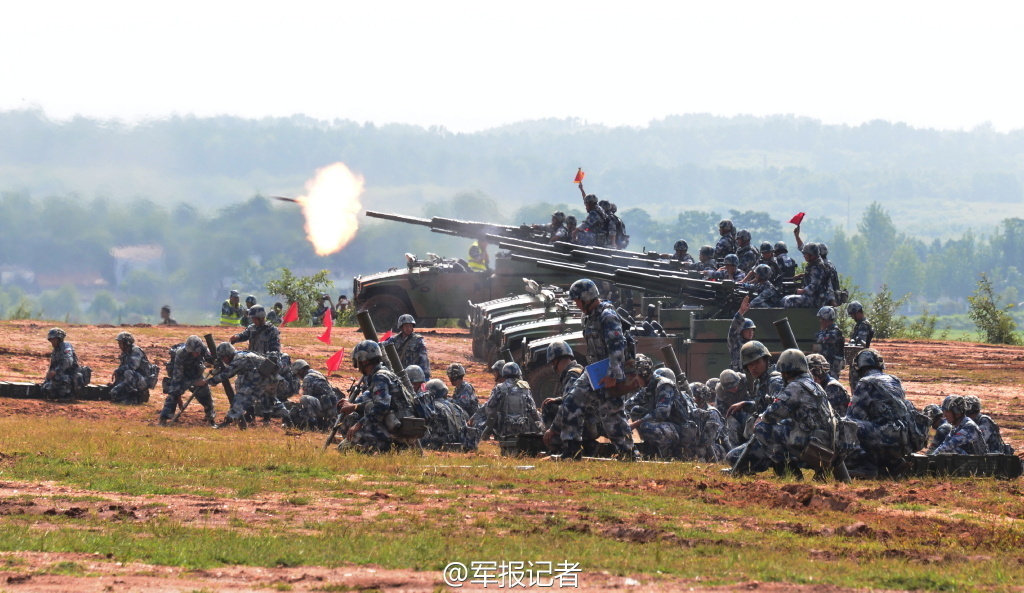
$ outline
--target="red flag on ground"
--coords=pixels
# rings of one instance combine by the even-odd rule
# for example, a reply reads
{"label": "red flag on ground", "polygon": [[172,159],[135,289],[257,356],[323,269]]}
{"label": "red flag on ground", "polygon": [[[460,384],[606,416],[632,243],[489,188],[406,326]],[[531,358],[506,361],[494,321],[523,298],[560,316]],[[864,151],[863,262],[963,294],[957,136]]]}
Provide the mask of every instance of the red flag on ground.
{"label": "red flag on ground", "polygon": [[583,181],[585,174],[582,170],[582,168],[579,168],[574,180],[573,183],[580,183]]}
{"label": "red flag on ground", "polygon": [[329,345],[331,344],[331,334],[333,326],[333,319],[330,309],[323,314],[323,323],[326,329],[322,335],[318,337],[319,340]]}
{"label": "red flag on ground", "polygon": [[379,343],[382,343],[388,339],[392,336],[393,332],[392,330],[388,330],[384,335],[379,337]]}
{"label": "red flag on ground", "polygon": [[327,367],[329,374],[339,369],[344,358],[345,349],[343,348],[336,353],[330,357],[327,361]]}
{"label": "red flag on ground", "polygon": [[290,303],[290,305],[288,310],[283,317],[281,321],[281,325],[283,326],[290,322],[298,320],[298,306],[297,302]]}
{"label": "red flag on ground", "polygon": [[792,218],[789,222],[796,225],[800,225],[805,216],[805,212],[800,212]]}

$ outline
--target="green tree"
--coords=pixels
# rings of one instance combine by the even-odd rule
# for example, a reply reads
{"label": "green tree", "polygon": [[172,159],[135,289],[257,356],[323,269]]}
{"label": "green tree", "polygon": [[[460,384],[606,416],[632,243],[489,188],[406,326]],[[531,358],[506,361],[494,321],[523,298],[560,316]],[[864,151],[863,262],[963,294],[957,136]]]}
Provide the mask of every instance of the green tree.
{"label": "green tree", "polygon": [[1008,344],[1015,345],[1020,343],[1019,337],[1015,334],[1016,324],[1009,311],[1014,307],[1013,303],[1002,307],[999,298],[995,293],[991,282],[986,274],[982,273],[975,292],[968,299],[969,303],[968,314],[978,328],[985,337],[986,342],[996,344]]}
{"label": "green tree", "polygon": [[905,304],[907,297],[905,296],[899,299],[894,299],[888,286],[883,284],[880,290],[872,299],[868,307],[870,319],[875,333],[875,338],[884,339],[898,336],[903,330],[906,325],[906,317],[897,313],[898,309]]}
{"label": "green tree", "polygon": [[889,260],[900,240],[900,235],[889,214],[881,206],[878,202],[872,202],[864,212],[861,221],[857,224],[858,231],[862,237],[869,252],[876,255],[870,260],[875,263],[868,271],[867,285],[870,289],[882,282],[885,262]]}
{"label": "green tree", "polygon": [[897,247],[886,265],[883,281],[891,289],[894,294],[907,295],[921,292],[924,281],[924,268],[913,246],[908,242],[903,242]]}
{"label": "green tree", "polygon": [[280,277],[267,281],[266,288],[269,294],[284,297],[287,303],[298,303],[298,307],[300,322],[306,325],[311,325],[311,317],[318,304],[320,293],[333,291],[333,284],[327,280],[328,270],[322,270],[310,276],[296,276],[287,268],[282,268]]}

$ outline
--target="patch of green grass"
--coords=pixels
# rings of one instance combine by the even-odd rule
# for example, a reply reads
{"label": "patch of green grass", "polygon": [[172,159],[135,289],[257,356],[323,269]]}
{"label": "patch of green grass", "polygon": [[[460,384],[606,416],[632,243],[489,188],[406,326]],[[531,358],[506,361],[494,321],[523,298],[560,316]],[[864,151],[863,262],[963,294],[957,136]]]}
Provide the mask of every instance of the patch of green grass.
{"label": "patch of green grass", "polygon": [[72,576],[81,576],[85,574],[85,568],[81,565],[75,562],[63,561],[51,565],[45,568],[40,571],[41,574],[50,574]]}
{"label": "patch of green grass", "polygon": [[293,496],[285,499],[286,502],[297,506],[302,506],[309,505],[313,499],[307,496]]}

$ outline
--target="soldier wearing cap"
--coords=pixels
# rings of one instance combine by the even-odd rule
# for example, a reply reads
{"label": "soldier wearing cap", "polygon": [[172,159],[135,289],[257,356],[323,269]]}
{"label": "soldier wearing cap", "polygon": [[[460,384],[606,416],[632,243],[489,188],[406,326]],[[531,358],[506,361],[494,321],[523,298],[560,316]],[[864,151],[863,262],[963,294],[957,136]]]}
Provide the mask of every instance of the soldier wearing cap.
{"label": "soldier wearing cap", "polygon": [[959,395],[953,395],[947,397],[943,403],[942,408],[945,419],[951,426],[950,434],[946,438],[930,455],[983,455],[988,452],[983,438],[977,424],[967,416],[967,404],[965,398]]}
{"label": "soldier wearing cap", "polygon": [[222,303],[220,318],[220,326],[237,326],[245,313],[245,311],[240,302],[239,292],[236,290],[231,290],[229,294],[229,298]]}
{"label": "soldier wearing cap", "polygon": [[424,373],[425,381],[430,380],[431,374],[428,353],[423,337],[419,334],[414,332],[416,322],[411,314],[403,314],[397,319],[398,332],[380,344],[382,348],[392,343],[397,349],[400,361],[404,366],[415,365],[419,366]]}
{"label": "soldier wearing cap", "polygon": [[44,398],[49,399],[71,399],[75,391],[85,385],[86,381],[80,371],[79,362],[72,343],[65,341],[66,333],[62,328],[53,328],[48,331],[47,339],[53,348],[51,353],[49,368],[41,387]]}
{"label": "soldier wearing cap", "polygon": [[111,401],[115,403],[132,404],[141,404],[149,400],[148,377],[151,371],[149,362],[143,350],[135,344],[135,339],[130,332],[124,331],[115,336],[120,350],[119,359],[119,365],[111,375]]}
{"label": "soldier wearing cap", "polygon": [[842,418],[846,415],[850,402],[850,395],[846,388],[835,378],[830,375],[831,366],[823,355],[815,353],[807,357],[810,372],[815,381],[824,388],[834,411]]}
{"label": "soldier wearing cap", "polygon": [[830,366],[830,375],[837,380],[845,363],[843,348],[845,340],[840,328],[836,323],[836,312],[831,306],[825,306],[820,308],[817,314],[820,324],[820,328],[816,335],[816,340],[814,348],[815,352],[825,357]]}

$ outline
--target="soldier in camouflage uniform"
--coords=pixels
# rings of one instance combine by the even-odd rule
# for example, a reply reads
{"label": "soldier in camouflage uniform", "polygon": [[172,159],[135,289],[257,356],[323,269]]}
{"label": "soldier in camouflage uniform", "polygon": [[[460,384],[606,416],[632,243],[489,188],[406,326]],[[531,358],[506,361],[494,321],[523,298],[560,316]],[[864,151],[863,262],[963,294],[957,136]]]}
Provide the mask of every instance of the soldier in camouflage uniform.
{"label": "soldier in camouflage uniform", "polygon": [[266,322],[266,312],[264,307],[258,305],[253,307],[247,312],[252,323],[241,332],[230,337],[229,341],[232,345],[242,342],[248,342],[248,351],[265,356],[272,352],[281,352],[280,332],[278,328]]}
{"label": "soldier in camouflage uniform", "polygon": [[[239,427],[244,430],[247,426],[244,416],[257,400],[266,400],[269,392],[276,398],[277,383],[279,379],[277,374],[265,374],[259,370],[266,358],[255,353],[247,351],[236,351],[230,343],[223,342],[217,346],[216,354],[224,364],[223,370],[206,380],[200,380],[195,383],[196,387],[213,386],[237,376],[234,386],[235,394],[234,402],[224,420],[215,427],[223,428],[235,421],[239,421]],[[277,416],[282,417],[287,416],[287,411],[282,407]]]}
{"label": "soldier in camouflage uniform", "polygon": [[414,333],[415,321],[412,315],[404,314],[399,317],[397,324],[400,329],[400,333],[393,335],[380,344],[382,349],[389,344],[394,344],[398,352],[399,358],[403,366],[416,365],[422,369],[426,380],[431,379],[430,366],[427,349],[423,338],[419,333]]}
{"label": "soldier in camouflage uniform", "polygon": [[728,219],[724,219],[719,222],[719,227],[720,237],[714,248],[714,258],[719,261],[729,254],[735,254],[737,250],[737,245],[735,228],[733,222]]}
{"label": "soldier in camouflage uniform", "polygon": [[935,431],[926,452],[929,455],[934,454],[935,450],[939,447],[950,434],[952,427],[945,419],[941,407],[935,404],[930,404],[924,407],[923,413],[931,420],[931,427]]}
{"label": "soldier in camouflage uniform", "polygon": [[963,396],[955,395],[946,398],[943,404],[943,411],[945,418],[950,424],[952,428],[948,436],[930,455],[983,455],[987,453],[987,448],[978,426],[966,415],[967,404]]}
{"label": "soldier in camouflage uniform", "polygon": [[424,392],[423,387],[427,381],[423,369],[418,365],[408,365],[405,369],[405,373],[411,384],[414,394],[419,394]]}
{"label": "soldier in camouflage uniform", "polygon": [[575,242],[584,246],[591,246],[606,247],[608,239],[607,232],[608,219],[607,215],[599,205],[597,197],[593,194],[587,194],[584,198],[584,203],[587,213],[587,217],[576,230]]}
{"label": "soldier in camouflage uniform", "polygon": [[202,339],[195,335],[190,335],[183,344],[175,353],[168,372],[169,380],[165,401],[159,417],[159,425],[165,425],[172,418],[179,403],[186,390],[190,391],[196,400],[204,409],[206,421],[211,425],[215,424],[215,410],[210,389],[205,383],[201,384],[206,367],[205,361],[213,359]]}
{"label": "soldier in camouflage uniform", "polygon": [[257,298],[253,295],[248,295],[245,300],[245,306],[242,308],[243,314],[238,324],[244,327],[248,327],[251,323],[251,319],[249,315],[249,309],[257,304]]}
{"label": "soldier in camouflage uniform", "polygon": [[867,319],[862,304],[857,301],[852,301],[846,306],[847,313],[856,323],[850,338],[851,343],[869,348],[874,334],[874,332],[869,321]]}
{"label": "soldier in camouflage uniform", "polygon": [[80,370],[79,363],[72,344],[65,341],[66,334],[64,330],[59,328],[53,328],[48,331],[47,339],[53,348],[50,358],[49,368],[41,387],[42,393],[45,399],[71,399],[75,391],[86,384]]}
{"label": "soldier in camouflage uniform", "polygon": [[[634,422],[646,416],[652,412],[656,403],[656,395],[654,391],[644,388],[637,391],[624,401],[624,407],[629,421]],[[642,382],[644,378],[641,373],[642,370],[648,373],[647,380],[650,381],[650,377],[653,372],[654,364],[653,360],[645,354],[637,354],[634,364],[638,375]],[[635,429],[635,426],[630,426]]]}
{"label": "soldier in camouflage uniform", "polygon": [[455,404],[462,408],[469,418],[475,414],[479,407],[479,403],[473,385],[465,380],[466,371],[462,364],[452,363],[447,370],[447,375],[454,389],[451,399]]}
{"label": "soldier in camouflage uniform", "polygon": [[280,330],[271,324],[266,323],[266,309],[260,305],[255,305],[247,312],[252,323],[241,332],[228,339],[230,344],[248,342],[248,351],[272,360],[278,368],[273,388],[265,390],[252,403],[253,407],[250,413],[264,416],[264,422],[269,422],[271,417],[290,419],[290,414],[280,399],[286,399],[297,391],[298,381],[291,378],[290,358],[281,352]]}
{"label": "soldier in camouflage uniform", "polygon": [[110,394],[112,403],[133,404],[140,404],[149,400],[148,378],[151,371],[148,359],[144,351],[135,344],[134,336],[128,331],[119,333],[116,337],[120,350],[119,365],[112,375],[112,386]]}
{"label": "soldier in camouflage uniform", "polygon": [[[570,346],[563,341],[554,341],[547,346],[546,359],[559,378],[553,396],[544,400],[542,404],[541,416],[545,427],[544,442],[550,452],[555,453],[562,451],[561,432],[563,428],[562,417],[562,405],[566,393],[571,390],[576,382],[584,372],[584,367],[577,362]],[[585,454],[590,449],[596,449],[596,440],[600,435],[600,423],[597,417],[596,405],[589,405],[584,410],[583,446]]]}
{"label": "soldier in camouflage uniform", "polygon": [[756,262],[754,269],[751,269],[745,281],[749,282],[753,280],[753,274],[757,266],[764,265],[768,266],[772,273],[766,279],[773,283],[781,283],[781,278],[780,271],[771,243],[765,241],[760,244],[760,257]]}
{"label": "soldier in camouflage uniform", "polygon": [[724,259],[723,267],[715,271],[707,271],[703,272],[709,279],[716,280],[730,280],[736,282],[741,282],[745,274],[739,267],[739,261],[736,254],[727,254]]}
{"label": "soldier in camouflage uniform", "polygon": [[747,415],[742,409],[730,415],[729,411],[735,404],[748,401],[747,381],[744,375],[730,369],[722,370],[715,389],[716,406],[724,419],[726,434],[730,442],[736,445],[744,442],[744,433]]}
{"label": "soldier in camouflage uniform", "polygon": [[[428,423],[428,432],[420,441],[420,445],[425,449],[438,450],[456,444],[464,450],[472,450],[476,448],[476,430],[467,425],[468,417],[463,409],[448,398],[448,387],[439,379],[434,379],[426,383],[426,389],[432,408],[431,417]],[[472,431],[473,435],[467,435],[467,429]]]}
{"label": "soldier in camouflage uniform", "polygon": [[727,460],[733,464],[742,452],[742,444],[749,440],[753,435],[754,422],[782,392],[785,385],[781,376],[771,358],[771,354],[761,342],[752,340],[743,345],[741,352],[741,362],[748,381],[747,387],[750,399],[737,402],[729,406],[725,414],[725,422],[731,435],[736,434],[732,442],[737,446],[728,453]]}
{"label": "soldier in camouflage uniform", "polygon": [[727,336],[727,343],[730,354],[730,368],[738,372],[742,371],[742,366],[740,358],[740,351],[744,344],[745,344],[754,338],[756,331],[756,326],[753,320],[744,317],[745,313],[749,310],[749,297],[746,297],[741,303],[730,325]]}
{"label": "soldier in camouflage uniform", "polygon": [[499,440],[513,439],[522,434],[538,434],[543,432],[543,425],[528,383],[522,379],[522,373],[517,363],[505,363],[502,369],[503,382],[495,386],[488,400],[478,411],[472,420],[472,426],[482,431],[480,439],[485,440],[493,434]]}
{"label": "soldier in camouflage uniform", "polygon": [[707,271],[716,271],[718,268],[714,255],[714,247],[707,245],[703,245],[699,251],[699,262],[690,265],[690,269],[700,272]]}
{"label": "soldier in camouflage uniform", "polygon": [[853,365],[861,377],[854,390],[847,418],[857,422],[861,454],[850,457],[848,464],[851,474],[863,477],[873,477],[882,472],[898,475],[904,470],[904,457],[914,452],[909,440],[910,422],[904,390],[899,379],[884,372],[884,362],[880,354],[872,349],[865,349],[856,356]]}
{"label": "soldier in camouflage uniform", "polygon": [[783,295],[779,290],[772,282],[773,272],[771,267],[765,264],[758,264],[748,276],[753,275],[753,282],[740,284],[740,288],[748,290],[751,294],[756,295],[749,303],[749,308],[781,308]]}
{"label": "soldier in camouflage uniform", "polygon": [[698,460],[708,462],[719,462],[724,461],[727,451],[732,448],[725,433],[725,423],[717,408],[710,404],[714,403],[713,391],[708,388],[706,384],[694,381],[690,386],[690,391],[693,395],[695,406],[693,417],[697,427],[697,442],[694,448],[694,455]]}
{"label": "soldier in camouflage uniform", "polygon": [[830,375],[837,380],[845,363],[843,348],[845,341],[844,337],[839,327],[835,322],[836,316],[835,310],[829,306],[825,306],[818,310],[817,317],[819,318],[820,328],[816,335],[815,352],[821,354],[830,364]]}
{"label": "soldier in camouflage uniform", "polygon": [[300,359],[291,364],[292,374],[301,381],[301,395],[297,404],[293,406],[290,412],[292,424],[298,428],[312,430],[322,430],[333,426],[337,416],[338,397],[333,388],[325,376],[318,371],[312,369],[306,361]]}
{"label": "soldier in camouflage uniform", "polygon": [[831,376],[829,363],[823,355],[815,353],[807,357],[810,372],[817,383],[823,387],[836,414],[841,417],[845,417],[850,403],[850,395],[846,388],[835,378]]}
{"label": "soldier in camouflage uniform", "polygon": [[682,239],[679,240],[674,243],[674,254],[672,257],[673,260],[677,261],[686,266],[691,266],[694,264],[694,260],[692,256],[688,254],[688,245],[686,241]]}
{"label": "soldier in camouflage uniform", "polygon": [[793,281],[799,264],[788,255],[788,249],[784,241],[779,241],[774,244],[774,253],[781,281]]}
{"label": "soldier in camouflage uniform", "polygon": [[997,454],[1007,454],[1012,455],[1014,451],[1012,447],[1003,441],[998,425],[987,415],[981,414],[981,404],[980,399],[976,396],[965,396],[967,408],[966,414],[970,419],[976,423],[980,431],[988,453]]}
{"label": "soldier in camouflage uniform", "polygon": [[741,229],[736,233],[737,249],[736,254],[739,261],[738,267],[745,273],[751,271],[760,258],[759,254],[751,245],[751,235],[749,231],[745,229]]}
{"label": "soldier in camouflage uniform", "polygon": [[566,215],[561,211],[557,211],[552,214],[551,222],[549,227],[550,237],[550,242],[553,243],[561,241],[565,242],[570,240],[570,235],[568,230],[565,225]]}
{"label": "soldier in camouflage uniform", "polygon": [[790,308],[802,307],[819,308],[824,306],[834,299],[829,280],[828,271],[821,263],[817,244],[813,243],[804,244],[803,254],[806,262],[806,270],[803,276],[803,287],[797,290],[797,294],[783,297],[783,307]]}
{"label": "soldier in camouflage uniform", "polygon": [[630,428],[635,429],[643,440],[646,454],[664,459],[679,458],[688,458],[694,455],[698,439],[697,426],[693,419],[693,403],[681,395],[676,385],[674,377],[668,369],[653,370],[653,362],[647,357],[642,358],[638,355],[636,362],[637,375],[644,386],[645,399],[654,403],[643,416],[630,423]]}
{"label": "soldier in camouflage uniform", "polygon": [[807,360],[801,351],[789,348],[780,355],[777,367],[786,384],[784,389],[760,416],[754,428],[754,438],[747,444],[747,449],[736,463],[733,472],[738,475],[754,472],[760,461],[770,464],[780,475],[789,470],[799,475],[799,462],[808,446],[813,442],[831,450],[835,445],[836,417],[821,386],[815,383],[808,372]]}
{"label": "soldier in camouflage uniform", "polygon": [[609,359],[608,374],[602,379],[599,389],[594,389],[585,375],[578,379],[563,401],[561,413],[563,424],[561,436],[564,446],[565,458],[577,459],[582,451],[583,432],[587,406],[592,405],[596,407],[597,415],[604,432],[614,445],[621,459],[635,459],[632,436],[623,412],[623,398],[621,394],[611,393],[609,389],[625,387],[618,384],[627,381],[627,369],[631,370],[635,353],[632,347],[632,337],[623,332],[622,323],[611,302],[600,302],[598,287],[590,279],[581,279],[570,285],[569,296],[583,313],[583,336],[587,343],[588,357],[596,361]]}
{"label": "soldier in camouflage uniform", "polygon": [[364,376],[367,387],[366,392],[357,403],[345,403],[339,410],[342,415],[356,414],[359,419],[347,429],[344,440],[338,450],[351,448],[361,452],[386,452],[392,449],[395,442],[386,424],[386,419],[393,413],[400,418],[408,416],[412,404],[403,390],[398,377],[384,366],[382,351],[378,343],[365,339],[354,347],[352,353],[353,366]]}

